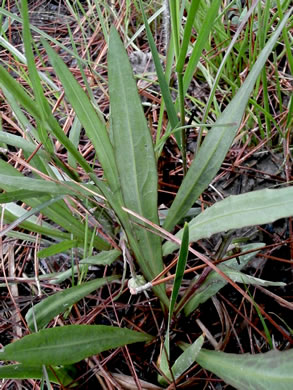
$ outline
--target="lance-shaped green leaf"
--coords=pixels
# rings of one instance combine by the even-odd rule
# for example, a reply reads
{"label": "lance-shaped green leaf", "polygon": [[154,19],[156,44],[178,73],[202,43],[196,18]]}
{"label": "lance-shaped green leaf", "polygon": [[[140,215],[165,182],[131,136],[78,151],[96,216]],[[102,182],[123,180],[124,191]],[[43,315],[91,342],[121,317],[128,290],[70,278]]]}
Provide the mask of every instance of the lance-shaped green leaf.
{"label": "lance-shaped green leaf", "polygon": [[282,282],[278,282],[266,280],[254,277],[250,275],[247,275],[241,272],[233,270],[228,267],[227,266],[223,265],[222,270],[227,276],[235,282],[259,286],[273,286],[282,287],[286,286],[286,283]]}
{"label": "lance-shaped green leaf", "polygon": [[195,363],[197,355],[198,355],[204,342],[204,338],[201,334],[201,336],[197,338],[195,342],[189,346],[185,350],[176,360],[173,366],[172,367],[172,371],[175,379],[176,379],[184,373],[191,365]]}
{"label": "lance-shaped green leaf", "polygon": [[[277,39],[285,25],[290,14],[289,12],[284,18],[260,54],[249,75],[235,96],[223,112],[216,121],[217,126],[210,130],[204,141],[187,174],[182,183],[165,220],[164,227],[168,231],[172,230],[175,225],[188,211],[201,194],[207,187],[215,176],[221,165],[239,127],[250,95],[254,87],[256,81]],[[227,126],[226,123],[235,123],[235,125]]]}
{"label": "lance-shaped green leaf", "polygon": [[108,251],[101,251],[99,254],[95,255],[85,258],[80,261],[81,264],[100,265],[111,265],[121,254],[122,253],[118,250],[115,249]]}
{"label": "lance-shaped green leaf", "polygon": [[[4,142],[6,144],[19,148],[23,149],[23,151],[30,153],[31,153],[35,152],[37,145],[21,137],[14,134],[11,134],[6,132],[0,131],[0,142]],[[51,159],[50,158],[50,154],[45,151],[41,149],[38,151],[38,155],[47,160]]]}
{"label": "lance-shaped green leaf", "polygon": [[57,293],[50,296],[31,308],[29,310],[26,315],[26,320],[29,327],[32,331],[36,331],[44,327],[55,317],[60,314],[65,312],[69,307],[97,289],[110,282],[118,278],[116,275],[109,277],[105,278],[97,279],[69,288]]}
{"label": "lance-shaped green leaf", "polygon": [[[189,345],[184,344],[184,351],[176,360],[171,369],[173,376],[171,374],[169,369],[165,374],[165,377],[171,382],[174,378],[175,380],[181,376],[191,365],[195,363],[198,354],[204,342],[204,338],[202,334],[196,340],[193,344]],[[158,380],[162,385],[166,385],[168,383],[164,377],[159,377]]]}
{"label": "lance-shaped green leaf", "polygon": [[282,351],[272,350],[265,353],[252,355],[250,354],[231,354],[218,351],[213,351],[201,349],[195,360],[205,369],[212,372],[229,384],[239,390],[291,390],[293,382],[293,350]]}
{"label": "lance-shaped green leaf", "polygon": [[[218,202],[193,219],[189,224],[190,232],[190,241],[196,241],[200,239],[209,237],[213,234],[234,229],[239,229],[246,226],[259,225],[273,222],[278,219],[288,217],[293,215],[293,187],[273,190],[267,189],[255,191],[239,195],[234,195]],[[176,245],[168,241],[164,246],[164,256],[176,249]],[[182,235],[182,229],[175,235],[180,238]]]}
{"label": "lance-shaped green leaf", "polygon": [[0,203],[4,203],[15,202],[19,201],[20,197],[23,200],[27,199],[36,198],[40,199],[40,198],[45,196],[44,192],[39,192],[27,190],[16,190],[8,193],[4,192],[0,194]]}
{"label": "lance-shaped green leaf", "polygon": [[25,336],[21,339],[10,344],[0,350],[0,359],[14,361],[34,366],[49,365],[69,365],[78,362],[87,357],[98,354],[109,349],[117,348],[129,344],[139,342],[150,341],[153,337],[147,334],[138,332],[125,328],[120,328],[111,326],[97,325],[69,325],[67,326],[44,329],[36,333]]}
{"label": "lance-shaped green leaf", "polygon": [[34,215],[39,213],[40,211],[46,207],[50,206],[54,203],[61,199],[61,197],[59,196],[55,198],[51,198],[47,201],[42,203],[37,207],[28,211],[26,211],[17,205],[11,204],[6,205],[4,209],[4,214],[5,218],[7,216],[6,209],[9,209],[9,205],[13,207],[14,210],[18,210],[18,208],[24,211],[23,212],[17,219],[15,219],[11,225],[1,230],[0,235],[0,237],[4,236],[8,232],[13,229],[17,226],[22,224],[22,222],[30,219],[30,217],[34,216]]}
{"label": "lance-shaped green leaf", "polygon": [[[0,366],[0,378],[5,379],[43,379],[43,368],[39,366],[38,367],[30,366],[23,364],[14,364],[12,365]],[[52,367],[53,370],[47,367],[47,371],[50,382],[60,384],[63,386],[67,386],[75,380],[69,376],[66,370],[62,367]],[[74,388],[77,384],[73,385]]]}
{"label": "lance-shaped green leaf", "polygon": [[13,189],[16,189],[28,191],[35,191],[37,192],[55,195],[61,195],[63,194],[85,196],[91,193],[84,191],[82,187],[73,182],[66,182],[62,181],[58,182],[49,181],[38,179],[34,179],[27,177],[18,176],[16,181],[15,176],[0,174],[0,188],[7,188],[8,186]]}
{"label": "lance-shaped green leaf", "polygon": [[[148,128],[127,55],[117,32],[113,26],[110,33],[110,40],[108,56],[109,88],[110,96],[112,132],[116,162],[125,207],[155,223],[159,224],[157,208],[157,172],[151,135]],[[139,246],[143,259],[137,259],[144,275],[149,282],[163,270],[160,238],[141,227],[133,225],[133,232]]]}
{"label": "lance-shaped green leaf", "polygon": [[99,160],[104,170],[104,174],[112,191],[115,192],[119,190],[118,177],[113,150],[107,131],[106,127],[97,114],[85,92],[77,82],[67,67],[61,59],[45,40],[43,43],[56,73],[62,83],[67,98],[79,119],[94,147]]}
{"label": "lance-shaped green leaf", "polygon": [[[47,193],[49,192],[56,193],[66,193],[80,195],[87,195],[86,185],[80,186],[73,181],[47,182],[42,179],[33,179],[25,177],[9,164],[0,160],[0,176],[3,180],[0,183],[0,187],[9,192],[17,187],[23,189],[27,205],[33,207],[28,213],[22,208],[15,204],[9,203],[5,205],[5,217],[8,222],[14,222],[14,227],[19,224],[22,227],[45,234],[52,235],[51,232],[57,232],[53,236],[63,238],[68,237],[62,232],[57,230],[51,229],[49,224],[47,224],[43,221],[42,226],[38,223],[36,223],[36,219],[29,216],[38,213],[41,209],[43,214],[62,227],[71,233],[81,241],[84,240],[85,226],[81,223],[79,219],[74,216],[63,200],[57,200],[62,198],[61,194],[53,200]],[[27,189],[32,190],[40,190],[45,195],[41,198],[26,198],[26,193]],[[99,236],[95,236],[94,241],[96,248],[103,250],[110,247]],[[23,200],[21,190],[19,190],[19,200]],[[87,194],[92,195],[93,187],[88,187],[92,190]],[[94,193],[98,190],[95,186]],[[48,192],[43,192],[46,187]],[[5,171],[6,175],[2,175]],[[14,228],[12,226],[7,229]],[[19,218],[19,220],[14,219]]]}
{"label": "lance-shaped green leaf", "polygon": [[[72,279],[72,275],[76,275],[78,276],[82,274],[86,274],[88,271],[88,265],[84,264],[80,264],[77,266],[71,267],[69,268],[65,271],[61,272],[61,271],[54,273],[50,273],[45,275],[48,279],[48,283],[51,284],[59,284],[66,280],[67,279]],[[42,276],[40,276],[41,280]]]}
{"label": "lance-shaped green leaf", "polygon": [[[13,203],[6,204],[4,208],[4,218],[6,222],[11,222],[11,225],[7,227],[0,232],[0,237],[6,234],[17,226],[23,227],[32,231],[55,237],[64,238],[69,238],[71,234],[67,234],[56,229],[51,228],[50,225],[43,222],[41,226],[35,215],[42,211],[45,215],[52,216],[52,221],[57,220],[61,226],[62,226],[67,230],[73,233],[82,241],[84,238],[85,227],[80,221],[70,214],[68,210],[62,207],[61,200],[62,196],[60,196],[53,198],[47,196],[33,202],[32,198],[29,203],[35,206],[28,211]],[[97,249],[104,250],[108,249],[109,245],[103,239],[98,236],[94,236],[94,243]],[[57,214],[56,218],[53,217]]]}
{"label": "lance-shaped green leaf", "polygon": [[[205,302],[213,296],[227,284],[227,281],[220,276],[217,272],[211,271],[200,287],[194,292],[194,294],[184,307],[184,311],[185,315],[188,315],[194,311],[200,304]],[[218,268],[222,271],[234,281],[239,281],[233,277],[233,271],[238,272],[238,276],[242,276],[241,283],[247,275],[243,274],[239,272],[242,268],[246,266],[249,261],[256,255],[258,249],[260,249],[265,245],[260,243],[258,244],[250,244],[243,247],[240,249],[244,252],[247,251],[256,250],[256,252],[248,253],[244,255],[239,254],[239,258],[226,261],[225,264],[219,264]],[[184,300],[184,297],[181,299]],[[190,288],[192,289],[192,285]]]}
{"label": "lance-shaped green leaf", "polygon": [[[5,223],[14,223],[14,227],[11,227],[11,229],[6,229],[6,231],[13,229],[16,225],[28,230],[28,231],[41,233],[50,237],[65,239],[69,239],[71,234],[63,232],[56,228],[52,228],[49,224],[44,221],[41,226],[39,223],[38,218],[33,215],[25,219],[28,215],[26,211],[21,207],[14,203],[5,204],[5,207],[0,205],[1,209],[4,208],[4,219]],[[4,234],[2,229],[0,235]]]}
{"label": "lance-shaped green leaf", "polygon": [[39,251],[38,250],[37,257],[40,258],[44,258],[55,255],[59,253],[64,253],[69,249],[77,247],[81,245],[81,243],[76,240],[66,240],[59,242],[56,244],[50,245],[50,246]]}

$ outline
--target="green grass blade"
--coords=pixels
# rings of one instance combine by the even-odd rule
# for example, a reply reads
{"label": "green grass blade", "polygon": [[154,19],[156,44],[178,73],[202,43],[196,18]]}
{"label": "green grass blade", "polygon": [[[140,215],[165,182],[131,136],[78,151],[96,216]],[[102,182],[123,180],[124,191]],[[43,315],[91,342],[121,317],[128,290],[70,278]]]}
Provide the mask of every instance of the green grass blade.
{"label": "green grass blade", "polygon": [[21,339],[6,346],[0,350],[0,359],[7,361],[16,361],[30,365],[36,366],[47,365],[69,365],[80,361],[90,356],[98,354],[109,349],[117,348],[125,345],[138,342],[151,341],[153,337],[144,333],[140,333],[129,329],[110,326],[98,325],[67,325],[69,326],[58,327],[42,330],[37,333],[25,336]]}
{"label": "green grass blade", "polygon": [[187,212],[200,195],[213,179],[221,165],[238,129],[250,95],[253,89],[255,83],[277,39],[285,25],[290,14],[289,12],[284,18],[260,54],[249,75],[233,99],[216,121],[216,125],[228,123],[236,123],[232,126],[216,127],[210,130],[201,147],[196,157],[193,161],[187,174],[183,181],[170,209],[164,224],[164,228],[169,231],[172,230],[175,225]]}
{"label": "green grass blade", "polygon": [[[292,44],[292,35],[291,38],[291,44],[289,38],[290,37],[289,32],[289,27],[287,28],[285,28],[282,33],[283,35],[283,39],[285,44],[287,57],[288,58],[288,62],[291,72],[292,75],[293,73],[293,63]],[[282,18],[283,20],[283,13],[281,4],[280,0],[277,0],[278,13],[281,20]]]}
{"label": "green grass blade", "polygon": [[[157,172],[151,135],[146,122],[128,58],[117,31],[113,27],[111,30],[108,57],[109,86],[111,110],[112,131],[115,155],[124,205],[140,215],[157,224],[159,224],[157,208]],[[139,264],[146,278],[150,281],[163,270],[161,251],[161,241],[159,237],[140,227],[133,226],[133,230],[143,256],[144,260]]]}
{"label": "green grass blade", "polygon": [[[281,218],[289,217],[293,215],[293,187],[273,190],[267,189],[255,191],[239,195],[230,196],[223,200],[218,202],[193,219],[189,224],[190,234],[190,241],[193,242],[203,238],[209,237],[213,234],[234,229],[238,229],[247,226],[259,225],[273,222]],[[169,242],[164,245],[163,250],[164,255],[171,253],[177,246]],[[182,237],[182,230],[175,236]]]}
{"label": "green grass blade", "polygon": [[181,244],[179,256],[178,261],[176,268],[175,277],[172,293],[170,302],[169,313],[169,321],[170,323],[172,317],[174,308],[178,297],[179,289],[180,289],[186,265],[188,255],[189,239],[189,228],[188,223],[185,223],[183,230],[183,234]]}
{"label": "green grass blade", "polygon": [[[34,101],[30,97],[17,81],[13,79],[10,75],[4,68],[0,66],[0,85],[5,91],[5,87],[12,94],[16,102],[19,102],[24,108],[29,113],[38,121],[42,120],[41,116],[39,112],[38,107]],[[66,136],[56,120],[53,115],[49,115],[46,120],[47,120],[46,125],[52,131],[56,137],[62,144],[74,157],[78,162],[88,173],[92,170],[86,161],[76,149],[72,143]],[[35,134],[36,138],[39,140],[38,134]]]}
{"label": "green grass blade", "polygon": [[[220,64],[219,68],[218,68],[216,76],[213,82],[213,85],[211,89],[209,97],[205,108],[203,116],[203,122],[205,122],[208,116],[216,91],[220,79],[223,74],[225,65],[229,65],[229,61],[228,60],[234,47],[241,32],[242,31],[245,24],[248,20],[257,4],[257,2],[254,2],[245,16],[234,35],[226,51],[223,59]],[[201,144],[201,139],[200,142]]]}
{"label": "green grass blade", "polygon": [[173,312],[181,285],[186,265],[188,255],[189,237],[189,232],[188,223],[185,223],[183,231],[182,244],[181,242],[180,252],[176,268],[175,277],[169,308],[168,317],[168,322],[164,345],[165,347],[163,351],[162,351],[160,368],[163,373],[168,377],[172,378],[169,368],[168,361],[170,357],[170,326]]}
{"label": "green grass blade", "polygon": [[281,351],[275,350],[265,353],[252,355],[248,354],[238,355],[240,354],[230,354],[218,351],[210,351],[203,348],[196,357],[196,361],[205,369],[212,372],[229,384],[239,390],[246,390],[250,389],[257,390],[288,390],[292,388],[293,378],[293,350]]}
{"label": "green grass blade", "polygon": [[264,329],[264,332],[268,341],[271,351],[272,349],[273,351],[274,347],[270,331],[265,321],[265,319],[261,312],[252,295],[249,291],[247,287],[245,286],[247,292],[251,299],[253,303],[253,305],[258,315]]}
{"label": "green grass blade", "polygon": [[0,67],[0,83],[1,87],[5,87],[8,91],[13,92],[13,96],[14,96],[16,101],[20,103],[32,116],[38,119],[41,119],[37,106],[35,103],[26,92],[22,86],[14,79],[12,77],[7,71],[6,69],[1,66]]}
{"label": "green grass blade", "polygon": [[[189,7],[187,19],[184,29],[182,44],[181,49],[180,47],[179,57],[177,61],[176,67],[176,71],[180,74],[183,70],[184,64],[185,64],[188,47],[190,40],[193,26],[196,13],[198,9],[199,5],[199,1],[197,0],[192,0],[190,5]],[[199,32],[202,33],[202,31]]]}
{"label": "green grass blade", "polygon": [[[159,83],[166,108],[169,120],[173,129],[176,127],[179,121],[177,115],[166,79],[161,63],[154,39],[151,32],[148,22],[143,9],[142,1],[140,0],[140,6],[142,14],[149,43],[158,78]],[[178,136],[178,141],[180,146],[180,139]]]}
{"label": "green grass blade", "polygon": [[[39,200],[37,203],[31,202],[33,208],[29,212],[14,203],[9,203],[5,205],[4,216],[5,223],[12,223],[7,228],[2,230],[0,234],[2,236],[6,234],[17,226],[28,230],[32,232],[37,232],[47,236],[62,239],[70,239],[72,236],[77,237],[78,241],[83,242],[84,238],[85,226],[59,203],[61,202],[53,198],[52,200],[45,201]],[[34,214],[38,213],[40,210],[53,221],[69,232],[67,233],[56,228],[55,230],[52,226],[44,221],[43,220],[41,225],[37,218]],[[109,249],[109,244],[105,242],[101,237],[95,235],[94,240],[94,245],[96,249],[103,250]]]}
{"label": "green grass blade", "polygon": [[219,0],[213,0],[208,10],[205,19],[204,23],[202,25],[191,55],[184,75],[183,86],[184,84],[184,95],[187,91],[189,86],[192,79],[199,60],[201,56],[202,52],[206,45],[208,41],[208,37],[210,33],[217,15],[221,1]]}
{"label": "green grass blade", "polygon": [[35,332],[46,326],[50,321],[58,315],[64,313],[72,305],[104,285],[118,278],[116,275],[108,277],[99,279],[92,280],[84,283],[80,285],[69,288],[57,293],[50,296],[31,308],[30,308],[25,317],[29,328]]}
{"label": "green grass blade", "polygon": [[[41,366],[37,367],[31,366],[24,364],[15,364],[11,365],[0,366],[0,378],[5,379],[43,379],[43,370]],[[47,370],[50,382],[63,385],[61,386],[67,386],[75,380],[70,377],[64,368],[60,367],[52,367],[56,375],[48,368]]]}
{"label": "green grass blade", "polygon": [[[46,34],[43,30],[38,28],[33,25],[30,25],[31,30],[37,33],[37,35],[43,37],[58,47],[59,47],[66,53],[67,53],[74,58],[75,58],[75,52],[70,49],[54,38],[48,34]],[[8,19],[12,20],[13,22],[22,23],[22,18],[18,16],[17,15],[16,13],[12,13],[2,7],[0,7],[0,13],[1,15],[5,15]],[[22,56],[20,52],[17,53],[19,53],[18,58],[19,58],[21,62],[26,63],[26,61],[23,55]],[[79,60],[85,65],[87,65],[87,61],[83,59]],[[44,79],[46,78],[46,75],[43,75]]]}
{"label": "green grass blade", "polygon": [[179,1],[174,1],[168,0],[170,13],[171,28],[171,32],[174,45],[175,55],[176,60],[177,60],[179,56],[180,42],[180,30],[179,23],[180,25],[179,6]]}
{"label": "green grass blade", "polygon": [[47,133],[44,125],[47,118],[51,113],[50,107],[44,95],[42,87],[36,66],[33,52],[32,47],[32,39],[30,31],[29,24],[28,7],[27,0],[22,0],[21,5],[21,11],[23,23],[23,40],[28,69],[31,83],[32,83],[33,90],[36,100],[36,105],[38,110],[41,117],[41,121],[39,123],[39,133],[41,141],[47,150],[53,155],[54,150],[52,142]]}

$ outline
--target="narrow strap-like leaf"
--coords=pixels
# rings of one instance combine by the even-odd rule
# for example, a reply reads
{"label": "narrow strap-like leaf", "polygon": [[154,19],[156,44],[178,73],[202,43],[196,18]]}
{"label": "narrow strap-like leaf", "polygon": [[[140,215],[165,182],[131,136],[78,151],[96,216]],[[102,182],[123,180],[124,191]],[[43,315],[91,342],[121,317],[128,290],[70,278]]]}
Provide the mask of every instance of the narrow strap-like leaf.
{"label": "narrow strap-like leaf", "polygon": [[[273,222],[278,219],[288,217],[293,215],[293,187],[273,190],[269,189],[254,191],[239,195],[234,195],[218,202],[193,219],[189,224],[190,232],[190,241],[196,241],[200,239],[209,237],[213,234],[234,229],[239,229],[246,226],[259,225]],[[163,251],[165,255],[171,253],[176,247],[175,243],[167,242],[164,246]],[[182,228],[175,236],[181,238],[183,231]]]}
{"label": "narrow strap-like leaf", "polygon": [[[111,111],[111,125],[116,163],[119,174],[120,186],[125,207],[139,214],[154,223],[159,224],[157,205],[157,170],[151,135],[147,125],[130,64],[126,53],[117,31],[112,27],[110,35],[108,58],[109,84]],[[141,255],[137,260],[146,278],[150,281],[160,273],[163,269],[160,237],[150,232],[146,229],[133,224],[132,233],[137,242]],[[158,291],[163,291],[162,285]]]}
{"label": "narrow strap-like leaf", "polygon": [[[249,75],[233,99],[216,121],[216,125],[223,125],[220,127],[214,127],[207,135],[196,157],[193,161],[186,175],[169,211],[163,227],[168,231],[172,230],[176,223],[187,213],[199,196],[207,187],[214,177],[219,169],[232,142],[238,129],[250,95],[264,64],[287,21],[290,15],[290,11],[284,18],[260,54]],[[235,123],[235,125],[227,126],[226,123]]]}
{"label": "narrow strap-like leaf", "polygon": [[213,351],[202,349],[196,357],[196,361],[205,369],[212,372],[229,384],[239,390],[291,390],[293,382],[293,350],[282,351],[274,350],[264,353],[252,355],[250,354],[231,354],[218,351]]}

